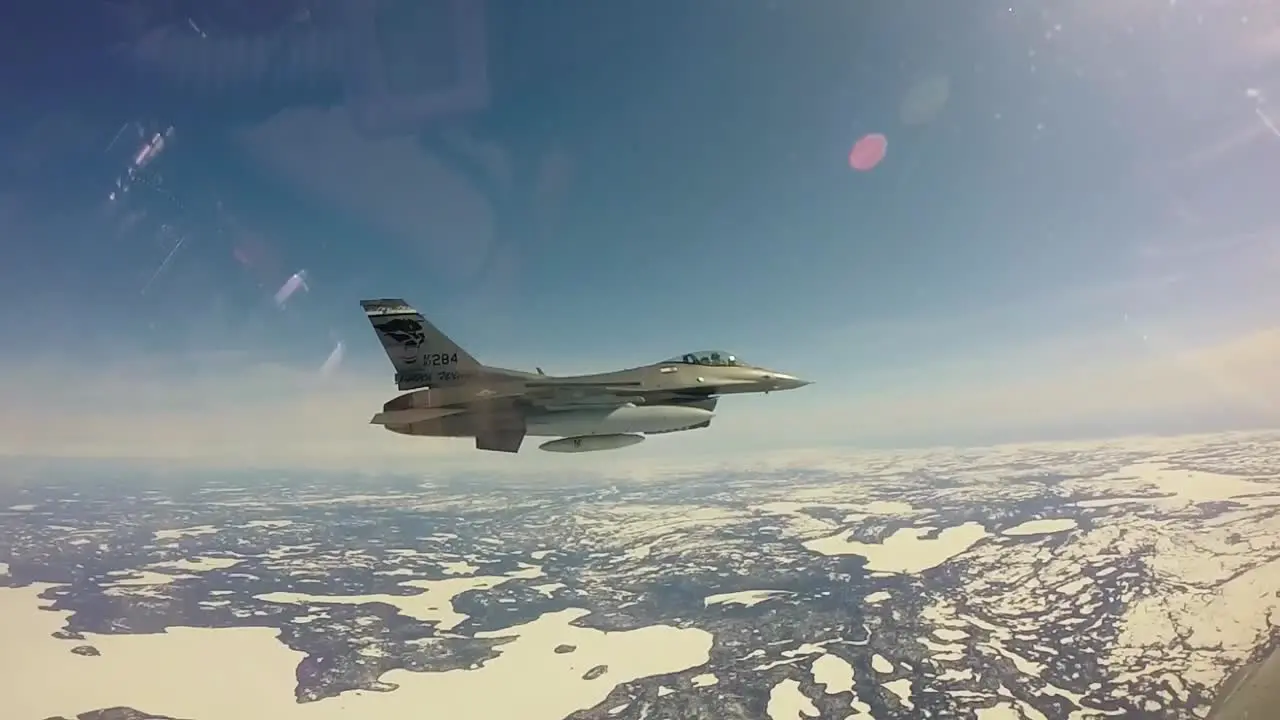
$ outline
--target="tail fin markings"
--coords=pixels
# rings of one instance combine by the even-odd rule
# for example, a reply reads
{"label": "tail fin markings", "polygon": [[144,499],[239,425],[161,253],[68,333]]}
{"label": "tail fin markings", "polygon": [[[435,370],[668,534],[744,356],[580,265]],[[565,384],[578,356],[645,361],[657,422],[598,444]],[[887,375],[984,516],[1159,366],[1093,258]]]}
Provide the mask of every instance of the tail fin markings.
{"label": "tail fin markings", "polygon": [[402,391],[455,384],[482,367],[474,357],[438,329],[403,299],[363,299],[361,305],[395,370],[398,389]]}

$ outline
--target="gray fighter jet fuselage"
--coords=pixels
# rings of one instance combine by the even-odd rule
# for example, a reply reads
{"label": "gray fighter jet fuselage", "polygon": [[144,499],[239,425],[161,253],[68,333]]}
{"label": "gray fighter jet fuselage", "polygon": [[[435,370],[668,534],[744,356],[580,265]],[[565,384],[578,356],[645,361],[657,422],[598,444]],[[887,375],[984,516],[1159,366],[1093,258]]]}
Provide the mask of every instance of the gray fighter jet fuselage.
{"label": "gray fighter jet fuselage", "polygon": [[727,352],[707,351],[685,354],[662,362],[598,374],[559,377],[482,365],[401,299],[363,300],[361,304],[396,371],[397,388],[407,393],[388,401],[371,422],[396,433],[421,436],[474,438],[477,449],[517,453],[525,436],[563,438],[542,444],[544,451],[581,452],[618,448],[641,442],[645,436],[709,427],[719,397],[726,394],[763,393],[800,388],[810,383],[793,376],[745,363]]}

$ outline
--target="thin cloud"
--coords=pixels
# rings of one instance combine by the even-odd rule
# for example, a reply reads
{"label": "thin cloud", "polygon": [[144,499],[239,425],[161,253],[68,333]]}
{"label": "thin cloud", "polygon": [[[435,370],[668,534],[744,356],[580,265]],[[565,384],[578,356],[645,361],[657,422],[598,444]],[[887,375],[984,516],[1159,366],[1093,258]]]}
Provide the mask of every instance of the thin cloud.
{"label": "thin cloud", "polygon": [[[476,452],[466,440],[405,438],[367,424],[371,415],[392,393],[385,376],[345,369],[325,378],[314,369],[257,363],[233,355],[209,361],[195,373],[179,364],[142,359],[89,372],[49,363],[6,367],[0,379],[0,455],[15,457],[88,458],[172,462],[211,468],[273,467],[434,472],[444,468],[510,472],[586,472],[580,458],[560,458],[535,452],[536,437],[519,457]],[[1207,347],[1126,359],[1071,358],[1003,380],[953,373],[944,378],[854,394],[821,387],[765,398],[735,398],[724,401],[712,429],[652,439],[649,444],[590,463],[591,474],[645,470],[732,460],[742,452],[867,444],[909,444],[912,439],[930,438],[936,444],[961,444],[968,438],[1016,439],[1054,428],[1131,424],[1133,433],[1155,428],[1159,418],[1237,419],[1242,425],[1280,421],[1280,329],[1269,329]]]}
{"label": "thin cloud", "polygon": [[923,381],[908,389],[888,388],[851,399],[821,414],[826,426],[843,428],[852,444],[859,438],[881,441],[930,439],[933,443],[972,442],[977,438],[1051,437],[1070,428],[1112,428],[1119,431],[1144,432],[1181,428],[1205,430],[1280,424],[1280,366],[1273,360],[1280,355],[1280,329],[1270,329],[1235,337],[1213,345],[1189,349],[1153,349],[1145,358],[1137,355],[1092,357],[1080,352],[1049,362],[1032,363],[1030,350],[1008,349],[1009,365],[1024,370],[1003,380],[972,366],[970,376],[954,372],[940,382]]}
{"label": "thin cloud", "polygon": [[489,202],[477,189],[424,150],[413,135],[369,137],[360,133],[347,111],[339,107],[324,110],[305,108],[282,111],[263,123],[243,131],[238,138],[243,148],[282,183],[368,222],[421,255],[425,267],[445,275],[474,279],[483,269],[494,240],[494,218]]}
{"label": "thin cloud", "polygon": [[455,449],[448,445],[395,443],[393,437],[368,424],[368,420],[390,393],[387,383],[363,379],[350,372],[323,376],[315,370],[226,358],[210,367],[137,358],[134,362],[114,364],[92,372],[47,364],[5,368],[0,382],[6,402],[0,416],[0,453],[10,455],[184,460],[214,466],[285,464],[297,467],[322,467],[336,463],[351,467],[382,456],[400,460],[429,457]]}

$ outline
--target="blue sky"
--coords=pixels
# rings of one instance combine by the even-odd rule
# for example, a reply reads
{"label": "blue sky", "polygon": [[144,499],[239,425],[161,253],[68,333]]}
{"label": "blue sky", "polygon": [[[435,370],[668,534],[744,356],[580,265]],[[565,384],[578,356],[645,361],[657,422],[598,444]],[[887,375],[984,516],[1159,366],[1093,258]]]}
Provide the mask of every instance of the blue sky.
{"label": "blue sky", "polygon": [[[485,362],[568,373],[635,365],[694,349],[719,348],[817,381],[798,393],[725,401],[711,431],[652,439],[620,462],[812,447],[961,444],[1269,425],[1276,420],[1274,243],[1280,136],[1269,130],[1266,78],[1280,52],[1263,28],[1197,20],[1178,6],[1046,11],[1031,3],[971,3],[929,13],[835,5],[618,3],[583,13],[492,2],[484,17],[489,46],[477,46],[465,23],[450,27],[438,54],[407,61],[389,38],[379,42],[387,78],[424,77],[421,94],[444,114],[406,112],[403,93],[375,100],[377,85],[321,48],[282,64],[253,49],[289,36],[343,36],[329,17],[191,18],[129,17],[32,18],[32,70],[13,80],[15,111],[0,127],[6,166],[0,191],[0,323],[1,451],[10,454],[151,457],[225,463],[352,465],[449,457],[462,464],[482,462],[466,443],[408,440],[367,426],[368,417],[393,393],[389,368],[357,305],[361,297],[404,296]],[[173,138],[119,201],[106,196],[147,137],[172,125]],[[887,135],[888,157],[870,173],[848,168],[849,146],[871,131]],[[449,41],[486,60],[484,78],[448,84]],[[309,287],[278,308],[271,296],[300,269]],[[345,351],[336,372],[318,372],[339,341]],[[946,89],[920,106],[921,88]]]}

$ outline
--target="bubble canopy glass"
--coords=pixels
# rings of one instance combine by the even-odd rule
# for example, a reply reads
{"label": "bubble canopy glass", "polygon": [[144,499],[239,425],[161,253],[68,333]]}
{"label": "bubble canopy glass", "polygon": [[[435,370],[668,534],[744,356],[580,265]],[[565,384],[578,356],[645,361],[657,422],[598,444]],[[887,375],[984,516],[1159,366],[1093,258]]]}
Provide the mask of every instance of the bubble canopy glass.
{"label": "bubble canopy glass", "polygon": [[739,366],[744,365],[733,354],[723,351],[709,350],[690,353],[668,359],[663,362],[695,365],[716,366]]}

